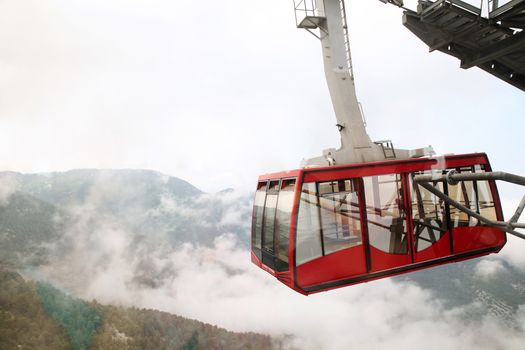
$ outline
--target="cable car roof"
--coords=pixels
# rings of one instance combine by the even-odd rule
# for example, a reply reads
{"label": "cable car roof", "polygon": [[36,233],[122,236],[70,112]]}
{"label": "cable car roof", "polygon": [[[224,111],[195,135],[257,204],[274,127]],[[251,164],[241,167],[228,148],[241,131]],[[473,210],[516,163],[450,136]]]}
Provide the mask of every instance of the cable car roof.
{"label": "cable car roof", "polygon": [[[273,179],[296,177],[303,173],[307,174],[318,173],[324,173],[329,177],[333,177],[338,172],[342,170],[353,169],[379,167],[390,167],[398,165],[415,164],[423,162],[431,162],[436,164],[445,158],[448,160],[470,158],[482,164],[488,163],[488,159],[486,153],[469,153],[471,154],[446,155],[430,157],[424,157],[405,159],[392,159],[374,162],[347,164],[342,165],[322,166],[312,167],[287,171],[264,174],[259,176],[258,180],[263,181]],[[402,171],[408,171],[405,167]]]}

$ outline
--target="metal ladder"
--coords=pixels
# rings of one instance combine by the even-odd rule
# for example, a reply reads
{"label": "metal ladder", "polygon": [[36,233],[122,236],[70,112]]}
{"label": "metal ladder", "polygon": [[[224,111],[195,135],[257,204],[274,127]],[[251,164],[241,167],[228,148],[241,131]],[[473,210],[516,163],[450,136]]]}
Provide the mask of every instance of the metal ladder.
{"label": "metal ladder", "polygon": [[346,61],[352,80],[354,76],[351,57],[350,44],[348,29],[346,14],[345,5],[344,0],[340,0],[339,2],[340,4],[344,34],[344,42],[346,54]]}

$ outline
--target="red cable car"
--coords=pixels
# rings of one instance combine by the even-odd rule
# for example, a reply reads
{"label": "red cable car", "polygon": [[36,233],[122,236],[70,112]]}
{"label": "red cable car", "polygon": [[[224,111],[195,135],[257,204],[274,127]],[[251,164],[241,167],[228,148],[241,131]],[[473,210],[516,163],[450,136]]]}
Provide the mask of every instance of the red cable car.
{"label": "red cable car", "polygon": [[[506,244],[506,232],[488,225],[449,204],[415,182],[414,176],[424,174],[445,174],[452,170],[457,174],[476,174],[491,171],[487,155],[477,154],[447,156],[439,158],[420,158],[326,167],[308,168],[260,176],[255,197],[253,213],[251,259],[258,266],[273,275],[284,284],[303,294],[309,294],[447,263],[459,261],[498,252]],[[460,181],[453,185],[445,181],[430,181],[433,187],[474,212],[494,221],[503,221],[503,215],[496,186],[493,180]]]}
{"label": "red cable car", "polygon": [[525,230],[525,224],[517,222],[525,207],[525,195],[511,220],[504,222],[495,180],[501,180],[525,186],[525,177],[500,172],[492,173],[486,154],[482,153],[431,158],[434,153],[431,147],[412,150],[395,149],[390,141],[372,142],[367,132],[360,105],[356,97],[349,45],[344,1],[338,0],[308,1],[294,0],[297,27],[307,29],[321,41],[326,79],[333,105],[341,138],[341,148],[324,150],[322,156],[305,160],[302,169],[260,176],[255,197],[253,213],[251,259],[256,265],[272,274],[284,284],[303,294],[318,292],[438,265],[499,252],[506,243],[506,233],[525,239],[525,234],[516,231],[517,227]]}

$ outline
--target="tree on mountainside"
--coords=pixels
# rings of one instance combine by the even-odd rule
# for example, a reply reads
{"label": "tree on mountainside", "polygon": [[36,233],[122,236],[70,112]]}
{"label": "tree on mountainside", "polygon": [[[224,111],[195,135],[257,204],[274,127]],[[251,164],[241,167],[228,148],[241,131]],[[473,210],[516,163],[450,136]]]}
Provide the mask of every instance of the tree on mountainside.
{"label": "tree on mountainside", "polygon": [[69,338],[72,345],[75,350],[85,350],[89,349],[93,337],[101,323],[101,316],[89,304],[79,299],[74,298],[64,293],[47,283],[43,282],[37,282],[37,291],[39,295],[44,309],[48,315],[64,328]]}
{"label": "tree on mountainside", "polygon": [[70,349],[65,332],[54,322],[47,316],[41,305],[34,283],[27,281],[18,273],[0,265],[0,350],[21,349],[60,350]]}

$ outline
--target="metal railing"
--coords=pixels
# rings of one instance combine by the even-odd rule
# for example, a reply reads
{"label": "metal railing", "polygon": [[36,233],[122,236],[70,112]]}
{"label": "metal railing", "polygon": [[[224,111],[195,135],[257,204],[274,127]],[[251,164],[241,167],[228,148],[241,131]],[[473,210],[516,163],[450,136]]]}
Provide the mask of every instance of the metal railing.
{"label": "metal railing", "polygon": [[352,79],[354,78],[352,62],[351,57],[350,41],[349,37],[347,20],[344,0],[340,0],[340,6],[343,26],[344,36],[344,41],[346,56],[346,61],[349,72]]}
{"label": "metal railing", "polygon": [[296,25],[297,27],[301,23],[304,18],[310,16],[317,16],[318,12],[317,5],[315,0],[294,0],[294,5]]}

